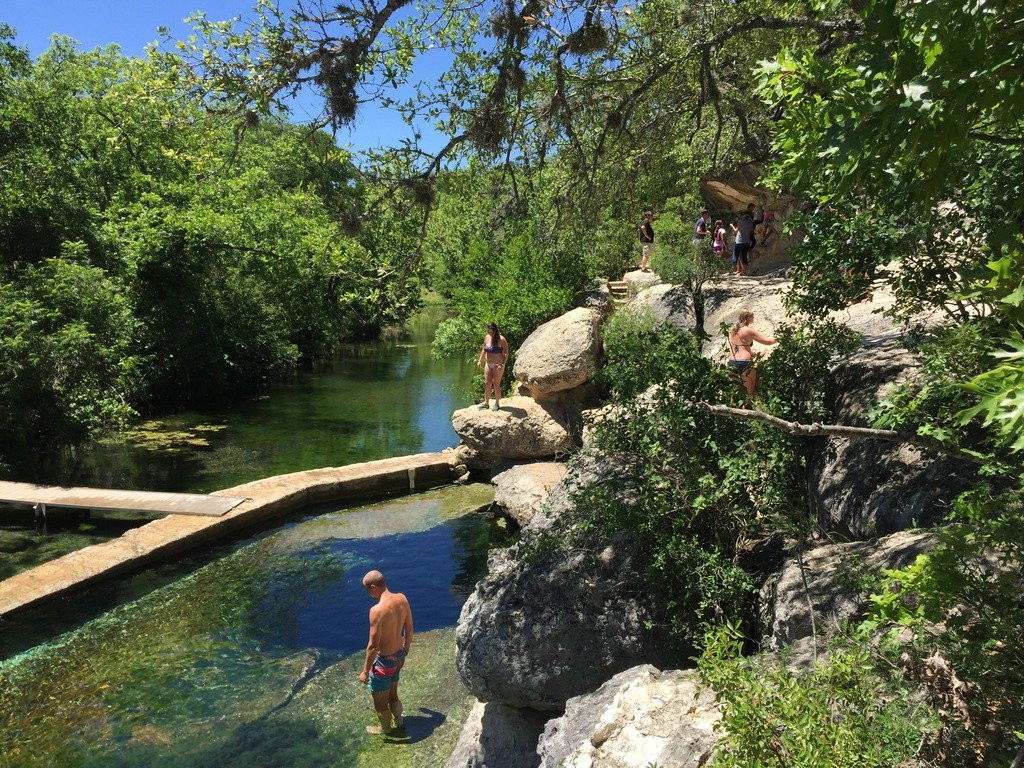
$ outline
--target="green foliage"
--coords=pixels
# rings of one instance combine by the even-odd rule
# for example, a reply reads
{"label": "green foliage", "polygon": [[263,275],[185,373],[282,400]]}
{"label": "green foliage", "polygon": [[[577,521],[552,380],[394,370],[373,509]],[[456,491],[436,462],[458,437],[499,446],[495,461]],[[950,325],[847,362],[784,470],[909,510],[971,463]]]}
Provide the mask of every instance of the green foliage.
{"label": "green foliage", "polygon": [[354,182],[354,168],[330,137],[269,118],[240,130],[184,89],[184,69],[175,57],[152,53],[145,59],[124,58],[114,47],[82,54],[62,38],[34,62],[13,44],[0,29],[0,287],[4,300],[0,315],[0,438],[6,458],[25,454],[24,445],[46,448],[82,441],[157,403],[172,406],[254,389],[288,372],[300,361],[331,355],[341,341],[373,335],[382,325],[403,320],[417,304],[421,278],[409,239],[416,226],[379,217],[392,236],[377,230],[356,238],[343,235],[339,226],[364,192]]}
{"label": "green foliage", "polygon": [[792,421],[821,421],[829,417],[824,400],[830,379],[830,370],[837,360],[847,356],[860,346],[861,337],[846,326],[831,320],[817,322],[805,321],[782,323],[774,332],[778,343],[771,355],[758,363],[759,385],[763,406],[776,416]]}
{"label": "green foliage", "polygon": [[882,677],[863,649],[834,647],[827,659],[802,672],[792,670],[779,660],[770,658],[746,659],[741,656],[742,644],[740,633],[726,624],[709,633],[697,666],[703,683],[713,689],[722,708],[722,738],[715,747],[715,764],[726,768],[771,767],[856,768],[897,766],[916,755],[923,734],[935,729],[935,719],[927,706],[910,695],[908,687]]}
{"label": "green foliage", "polygon": [[657,327],[655,316],[648,310],[626,306],[616,311],[602,327],[602,337],[606,359],[606,363],[599,373],[599,379],[616,401],[623,402],[638,396],[649,387],[675,378],[679,367],[692,363],[692,357],[680,350],[698,348],[698,343],[692,334],[669,327]]}
{"label": "green foliage", "polygon": [[[624,534],[636,542],[646,579],[659,585],[659,604],[682,640],[693,641],[699,622],[745,615],[754,583],[737,563],[737,545],[742,539],[759,537],[769,530],[805,531],[811,524],[806,499],[806,445],[765,425],[715,417],[695,406],[699,402],[739,404],[743,396],[738,381],[723,368],[702,357],[696,340],[689,334],[665,328],[656,330],[649,314],[621,309],[605,325],[606,364],[602,376],[613,394],[614,410],[607,421],[596,424],[593,438],[598,449],[614,458],[619,471],[579,493],[577,508],[586,511],[571,521],[562,545],[590,548]],[[830,359],[848,349],[850,334],[831,325],[814,330],[807,327],[782,328],[780,347],[765,365],[766,396],[771,406],[790,419],[818,413]]]}
{"label": "green foliage", "polygon": [[973,762],[974,756],[999,755],[1004,745],[1000,742],[1024,720],[1024,638],[1020,630],[1024,623],[1024,605],[1019,597],[1024,589],[1024,537],[1024,506],[1020,488],[998,492],[984,485],[961,496],[953,510],[954,525],[939,529],[937,547],[906,568],[885,573],[886,582],[879,594],[872,596],[871,628],[892,626],[914,630],[911,651],[919,663],[936,652],[948,658],[956,674],[967,684],[962,695],[968,711],[962,712],[951,702],[946,702],[943,716],[952,733],[947,736],[952,761]]}
{"label": "green foliage", "polygon": [[442,325],[435,340],[436,354],[465,353],[479,348],[489,322],[496,323],[513,350],[539,325],[570,308],[573,296],[587,283],[587,275],[569,255],[552,250],[551,245],[534,236],[530,227],[516,234],[507,233],[502,241],[492,242],[478,234],[471,237],[464,253],[454,255],[445,263],[435,281],[435,288],[444,296],[451,319]]}
{"label": "green foliage", "polygon": [[0,283],[0,419],[0,433],[17,445],[30,445],[39,450],[49,450],[69,439],[83,439],[102,429],[124,425],[134,413],[130,405],[141,383],[140,359],[131,353],[138,326],[120,286],[100,269],[59,258],[51,258],[25,270],[21,285]]}

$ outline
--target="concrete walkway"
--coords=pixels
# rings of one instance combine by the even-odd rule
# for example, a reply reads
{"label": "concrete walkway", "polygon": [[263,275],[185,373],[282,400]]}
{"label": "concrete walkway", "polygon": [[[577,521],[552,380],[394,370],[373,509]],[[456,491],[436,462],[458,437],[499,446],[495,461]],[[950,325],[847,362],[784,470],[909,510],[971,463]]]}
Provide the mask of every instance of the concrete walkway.
{"label": "concrete walkway", "polygon": [[78,550],[0,582],[0,618],[95,583],[115,577],[233,534],[311,504],[388,496],[451,483],[454,453],[447,451],[440,453],[428,453],[349,465],[344,467],[317,469],[272,477],[215,492],[213,496],[238,497],[247,499],[221,517],[200,517],[173,514],[128,531],[118,538]]}

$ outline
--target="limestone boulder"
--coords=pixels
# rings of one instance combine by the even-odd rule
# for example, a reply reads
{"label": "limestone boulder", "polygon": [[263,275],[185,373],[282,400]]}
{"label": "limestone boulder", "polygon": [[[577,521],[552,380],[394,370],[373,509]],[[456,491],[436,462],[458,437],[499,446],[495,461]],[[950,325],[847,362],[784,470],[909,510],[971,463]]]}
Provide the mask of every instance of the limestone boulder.
{"label": "limestone boulder", "polygon": [[609,543],[597,558],[587,552],[559,550],[540,558],[536,553],[546,548],[536,546],[582,511],[576,507],[579,489],[611,481],[618,475],[615,463],[609,458],[586,448],[568,465],[564,479],[553,489],[513,548],[491,552],[487,573],[463,607],[456,633],[456,666],[467,687],[480,701],[499,701],[509,705],[547,711],[561,711],[567,699],[593,689],[617,672],[640,663],[664,663],[668,644],[661,630],[646,627],[663,625],[652,604],[635,586],[642,581],[633,554],[635,545],[626,534]]}
{"label": "limestone boulder", "polygon": [[660,284],[643,289],[628,306],[627,311],[650,312],[658,328],[666,326],[678,330],[694,330],[696,323],[692,296],[685,287],[668,284]]}
{"label": "limestone boulder", "polygon": [[513,373],[516,379],[530,389],[532,393],[543,395],[579,387],[592,378],[597,370],[601,353],[600,326],[603,314],[599,309],[580,307],[541,325],[530,334],[517,351]]}
{"label": "limestone boulder", "polygon": [[527,560],[521,544],[512,548],[492,553],[488,565],[489,572],[464,605],[456,633],[456,667],[464,683],[478,699],[544,711],[560,711],[568,699],[593,689],[616,672],[659,657],[665,641],[645,626],[655,620],[649,600],[630,590],[631,575],[638,571],[625,553],[613,550],[596,562],[585,552],[563,554],[544,561]]}
{"label": "limestone boulder", "polygon": [[768,579],[761,589],[760,598],[766,645],[775,650],[812,635],[812,626],[821,636],[841,622],[858,617],[865,607],[867,596],[864,585],[884,570],[904,567],[935,546],[935,534],[925,531],[903,531],[874,541],[824,545],[804,553],[802,563],[795,557],[787,559],[779,572]]}
{"label": "limestone boulder", "polygon": [[527,526],[539,510],[553,489],[565,477],[566,467],[565,463],[549,462],[537,462],[515,465],[498,473],[491,479],[495,489],[494,502],[522,527]]}
{"label": "limestone boulder", "polygon": [[527,459],[546,458],[570,451],[573,443],[569,429],[569,418],[564,410],[550,404],[541,403],[529,397],[515,396],[502,399],[501,410],[495,411],[474,406],[454,411],[452,419],[453,429],[467,448],[461,458],[470,466],[476,468],[490,468],[505,459]]}
{"label": "limestone boulder", "polygon": [[706,688],[700,690],[694,671],[660,671],[651,665],[643,665],[620,672],[594,691],[568,700],[564,715],[548,722],[537,748],[542,768],[636,768],[655,765],[676,768],[698,768],[707,764],[713,753],[719,735],[715,728],[721,717],[713,692]]}
{"label": "limestone boulder", "polygon": [[[811,505],[823,529],[849,539],[867,539],[918,526],[934,525],[948,515],[949,503],[975,478],[975,468],[961,461],[904,444],[833,437],[819,440],[819,449],[812,452],[809,475]],[[904,348],[889,345],[862,349],[834,368],[831,374],[827,402],[836,423],[859,426],[868,426],[863,414],[894,386],[912,380],[918,371],[919,361]]]}
{"label": "limestone boulder", "polygon": [[[704,300],[704,328],[707,338],[703,345],[702,352],[704,356],[722,363],[729,358],[728,332],[722,328],[736,322],[740,309],[750,309],[754,314],[754,327],[771,336],[777,327],[788,319],[788,314],[782,303],[783,294],[791,285],[790,281],[776,277],[728,277],[721,280],[706,283],[703,288]],[[770,349],[755,345],[755,352],[770,353]]]}
{"label": "limestone boulder", "polygon": [[637,296],[644,289],[658,284],[662,281],[658,275],[652,272],[645,272],[641,270],[633,270],[625,273],[622,279],[627,285],[629,296]]}
{"label": "limestone boulder", "polygon": [[603,280],[592,290],[586,291],[578,295],[573,303],[575,307],[591,308],[599,311],[603,316],[607,316],[612,311],[613,307],[608,282]]}
{"label": "limestone boulder", "polygon": [[537,742],[547,720],[547,715],[531,710],[518,709],[496,702],[477,702],[471,710],[446,768],[535,768],[541,763],[537,752]]}

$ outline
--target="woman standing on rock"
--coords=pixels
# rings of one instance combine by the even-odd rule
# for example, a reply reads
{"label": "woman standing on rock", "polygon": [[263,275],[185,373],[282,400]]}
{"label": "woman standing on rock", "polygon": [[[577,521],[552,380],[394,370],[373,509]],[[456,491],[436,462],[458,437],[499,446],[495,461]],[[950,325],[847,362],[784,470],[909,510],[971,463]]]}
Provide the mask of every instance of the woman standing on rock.
{"label": "woman standing on rock", "polygon": [[486,327],[487,332],[484,338],[483,345],[478,357],[477,366],[484,366],[484,401],[479,407],[484,410],[489,406],[490,393],[493,389],[495,403],[490,405],[490,409],[496,411],[500,409],[501,381],[509,352],[507,340],[500,332],[495,323],[489,323]]}
{"label": "woman standing on rock", "polygon": [[729,367],[739,375],[748,395],[753,398],[757,380],[757,375],[752,353],[752,345],[755,341],[765,345],[777,344],[777,340],[762,333],[751,326],[755,315],[748,309],[741,309],[738,314],[737,321],[732,327],[729,334],[730,352]]}

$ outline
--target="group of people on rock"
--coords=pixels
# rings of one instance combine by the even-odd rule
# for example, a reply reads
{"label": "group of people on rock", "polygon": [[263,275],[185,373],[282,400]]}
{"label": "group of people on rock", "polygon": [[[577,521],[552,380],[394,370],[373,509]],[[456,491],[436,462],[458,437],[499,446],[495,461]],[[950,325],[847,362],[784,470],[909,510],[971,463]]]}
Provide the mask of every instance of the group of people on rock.
{"label": "group of people on rock", "polygon": [[[769,246],[775,233],[773,212],[751,202],[729,225],[731,232],[726,231],[724,219],[711,220],[709,209],[703,209],[695,223],[693,237],[694,243],[699,246],[709,242],[713,253],[722,257],[726,254],[729,240],[732,240],[731,262],[734,275],[746,275],[750,263],[751,253],[755,248]],[[650,272],[650,260],[654,247],[655,236],[653,224],[653,211],[646,210],[637,228],[641,250],[641,257],[635,268]]]}
{"label": "group of people on rock", "polygon": [[[733,242],[731,261],[734,275],[744,275],[749,264],[751,252],[754,248],[767,246],[775,233],[773,212],[751,203],[729,225],[732,231],[731,235]],[[720,256],[725,255],[729,236],[722,219],[718,219],[711,225],[710,212],[705,207],[694,224],[694,243],[699,246],[709,241],[713,253]]]}

